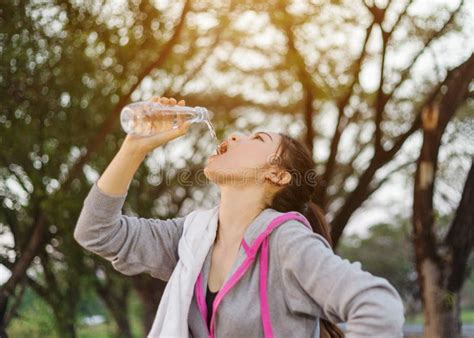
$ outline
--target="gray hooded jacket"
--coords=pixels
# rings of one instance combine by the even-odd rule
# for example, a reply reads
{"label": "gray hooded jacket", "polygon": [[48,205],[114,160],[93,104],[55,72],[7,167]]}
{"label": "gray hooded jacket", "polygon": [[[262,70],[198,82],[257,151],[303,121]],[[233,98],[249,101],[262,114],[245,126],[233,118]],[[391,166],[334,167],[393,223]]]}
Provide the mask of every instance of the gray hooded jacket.
{"label": "gray hooded jacket", "polygon": [[[388,281],[362,270],[359,262],[352,263],[335,254],[326,240],[296,220],[289,220],[271,232],[269,244],[268,299],[274,337],[319,337],[319,317],[338,323],[345,322],[345,337],[375,337],[380,338],[401,337],[404,320],[404,308],[398,292]],[[109,260],[115,269],[126,275],[145,273],[167,282],[178,260],[178,242],[182,234],[184,220],[186,216],[163,220],[126,216],[121,211],[127,195],[112,196],[102,192],[95,182],[85,200],[75,228],[74,237],[82,247]],[[215,315],[215,337],[264,337],[260,314],[259,295],[259,260],[256,259],[242,278],[222,300]],[[245,243],[251,243],[280,212],[270,208],[262,211],[249,225],[244,235]],[[208,328],[198,309],[194,294],[189,312],[188,321],[190,337],[203,338],[208,336]],[[203,292],[206,292],[213,246],[211,247],[202,268]],[[246,258],[245,248],[240,247],[237,258],[226,278],[226,282]]]}

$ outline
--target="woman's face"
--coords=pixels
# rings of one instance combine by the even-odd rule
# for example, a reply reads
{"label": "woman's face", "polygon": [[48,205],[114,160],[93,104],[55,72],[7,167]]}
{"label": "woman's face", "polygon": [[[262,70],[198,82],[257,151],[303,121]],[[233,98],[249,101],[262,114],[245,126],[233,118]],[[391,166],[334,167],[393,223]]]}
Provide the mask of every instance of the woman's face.
{"label": "woman's face", "polygon": [[250,135],[243,135],[231,134],[229,138],[220,144],[219,149],[219,155],[211,155],[204,170],[206,177],[217,184],[244,185],[259,183],[264,181],[263,175],[272,163],[276,163],[278,148],[282,137],[277,133],[259,131]]}

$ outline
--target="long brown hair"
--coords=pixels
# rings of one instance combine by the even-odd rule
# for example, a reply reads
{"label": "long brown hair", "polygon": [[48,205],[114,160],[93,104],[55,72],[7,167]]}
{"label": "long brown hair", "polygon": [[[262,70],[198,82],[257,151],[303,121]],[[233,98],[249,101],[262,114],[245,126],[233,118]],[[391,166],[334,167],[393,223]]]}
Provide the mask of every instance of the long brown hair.
{"label": "long brown hair", "polygon": [[[305,145],[297,140],[285,134],[280,133],[281,141],[277,151],[278,155],[274,159],[277,163],[273,163],[288,171],[291,175],[291,180],[287,185],[276,192],[271,201],[269,207],[281,212],[296,211],[300,212],[307,218],[311,225],[314,232],[322,236],[333,246],[330,231],[330,227],[326,220],[322,208],[312,201],[317,182],[315,168],[315,164],[311,153]],[[327,320],[320,318],[320,338],[343,338],[344,334],[335,324]]]}

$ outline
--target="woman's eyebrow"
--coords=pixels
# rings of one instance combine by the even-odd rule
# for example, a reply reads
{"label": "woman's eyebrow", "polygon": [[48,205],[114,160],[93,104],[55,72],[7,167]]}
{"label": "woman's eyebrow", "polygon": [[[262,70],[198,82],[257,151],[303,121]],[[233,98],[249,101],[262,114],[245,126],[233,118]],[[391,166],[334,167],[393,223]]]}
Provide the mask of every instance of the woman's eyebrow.
{"label": "woman's eyebrow", "polygon": [[269,134],[265,132],[258,132],[254,133],[257,135],[258,134],[263,134],[267,135],[270,139],[272,142],[273,140],[273,139],[270,134]]}

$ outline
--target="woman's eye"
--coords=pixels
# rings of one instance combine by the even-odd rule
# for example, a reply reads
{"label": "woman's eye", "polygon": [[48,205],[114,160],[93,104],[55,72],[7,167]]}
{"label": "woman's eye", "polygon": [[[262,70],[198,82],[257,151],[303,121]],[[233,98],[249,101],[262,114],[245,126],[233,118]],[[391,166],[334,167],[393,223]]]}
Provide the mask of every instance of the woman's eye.
{"label": "woman's eye", "polygon": [[263,138],[259,135],[257,135],[253,138],[256,139],[261,139],[259,140],[263,141]]}

